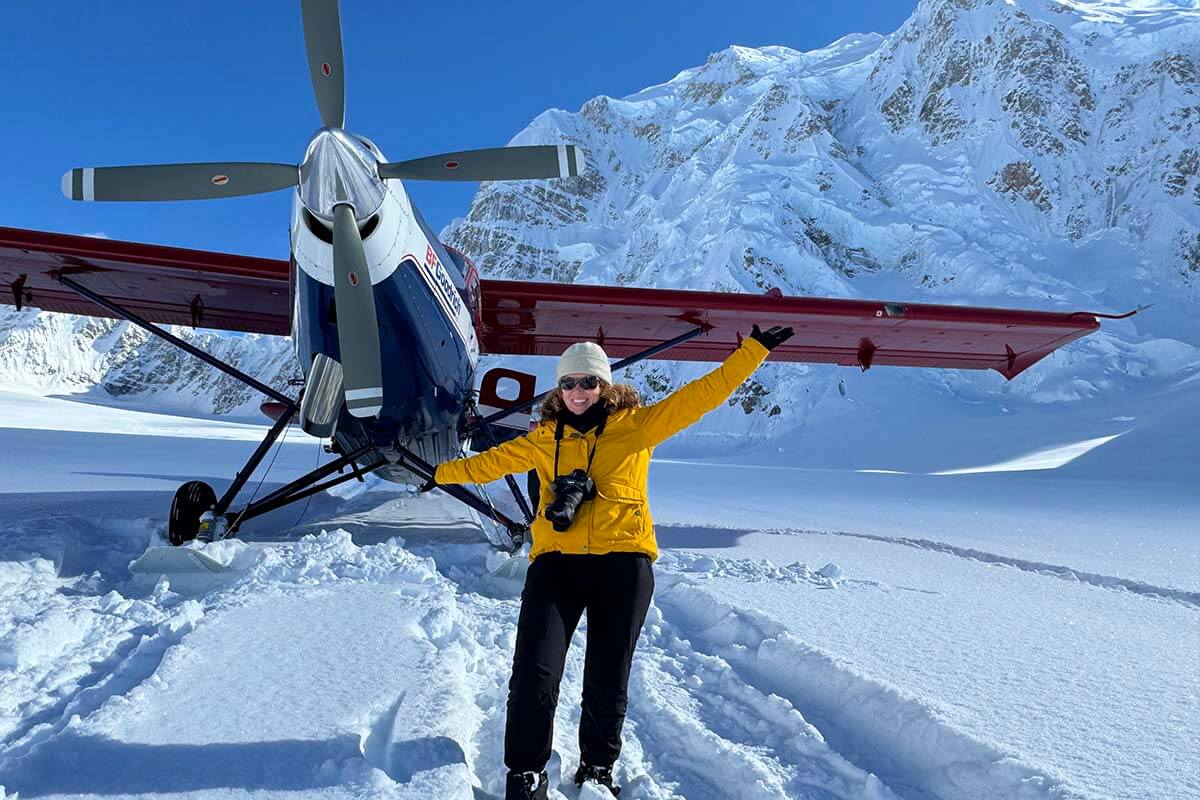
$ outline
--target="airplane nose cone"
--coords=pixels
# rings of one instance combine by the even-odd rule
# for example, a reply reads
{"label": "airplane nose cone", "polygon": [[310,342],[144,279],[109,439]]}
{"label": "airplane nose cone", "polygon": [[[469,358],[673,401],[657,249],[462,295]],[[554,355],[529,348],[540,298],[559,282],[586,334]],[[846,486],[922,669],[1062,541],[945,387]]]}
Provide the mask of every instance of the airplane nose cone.
{"label": "airplane nose cone", "polygon": [[382,203],[386,189],[377,172],[377,160],[369,148],[356,136],[340,128],[321,128],[310,142],[300,169],[300,200],[311,214],[332,224],[334,205],[347,202],[353,206],[356,220],[362,222],[376,212]]}

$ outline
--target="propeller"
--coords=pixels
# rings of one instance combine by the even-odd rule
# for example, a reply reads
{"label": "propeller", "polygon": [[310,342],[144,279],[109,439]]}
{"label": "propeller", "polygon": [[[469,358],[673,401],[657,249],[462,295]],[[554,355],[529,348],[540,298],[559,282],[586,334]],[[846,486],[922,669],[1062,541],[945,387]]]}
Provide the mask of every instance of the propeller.
{"label": "propeller", "polygon": [[[344,388],[347,408],[355,417],[374,417],[382,409],[383,395],[379,332],[370,273],[361,236],[355,218],[353,206],[344,201],[334,205],[333,244],[334,289],[339,346],[344,379]],[[343,188],[339,179],[339,192]]]}
{"label": "propeller", "polygon": [[447,153],[399,162],[380,164],[378,174],[383,179],[398,178],[412,180],[475,181],[519,180],[570,177],[582,174],[586,166],[583,149],[575,145],[535,145],[480,149]]}
{"label": "propeller", "polygon": [[343,51],[338,0],[301,0],[301,10],[310,74],[321,118],[325,127],[340,128],[344,126],[345,112],[345,92]]}
{"label": "propeller", "polygon": [[[215,163],[76,168],[64,173],[61,184],[63,193],[68,199],[80,201],[160,201],[214,199],[264,193],[297,186],[300,182],[297,165],[247,162]],[[302,18],[311,79],[323,124],[328,128],[341,128],[344,123],[345,94],[343,53],[338,0],[301,0]]]}
{"label": "propeller", "polygon": [[213,199],[264,193],[296,186],[300,182],[296,165],[247,162],[204,163],[87,168],[75,168],[63,174],[61,188],[67,199],[82,201],[148,201]]}
{"label": "propeller", "polygon": [[213,199],[257,194],[300,186],[299,200],[310,212],[332,226],[334,292],[346,404],[351,414],[358,417],[378,416],[383,404],[381,350],[373,287],[355,206],[366,218],[387,193],[380,179],[471,181],[522,180],[573,177],[585,172],[584,150],[574,145],[519,146],[454,152],[393,163],[377,163],[378,152],[344,129],[345,117],[344,58],[338,0],[300,0],[307,57],[316,101],[324,127],[312,139],[303,165],[250,162],[225,162],[81,168],[72,169],[62,176],[62,191],[67,198],[79,201],[155,201]]}

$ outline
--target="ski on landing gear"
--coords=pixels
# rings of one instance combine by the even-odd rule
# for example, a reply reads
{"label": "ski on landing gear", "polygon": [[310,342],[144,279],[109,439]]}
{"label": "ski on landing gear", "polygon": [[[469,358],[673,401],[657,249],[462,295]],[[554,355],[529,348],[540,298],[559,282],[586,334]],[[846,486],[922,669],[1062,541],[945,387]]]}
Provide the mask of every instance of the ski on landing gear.
{"label": "ski on landing gear", "polygon": [[246,558],[239,558],[247,546],[241,542],[230,542],[226,545],[207,546],[222,542],[228,529],[227,520],[212,513],[218,502],[215,490],[204,481],[194,480],[179,486],[173,498],[166,525],[153,533],[145,552],[130,564],[130,571],[136,575],[172,575],[189,574],[215,576],[235,572],[245,565]]}

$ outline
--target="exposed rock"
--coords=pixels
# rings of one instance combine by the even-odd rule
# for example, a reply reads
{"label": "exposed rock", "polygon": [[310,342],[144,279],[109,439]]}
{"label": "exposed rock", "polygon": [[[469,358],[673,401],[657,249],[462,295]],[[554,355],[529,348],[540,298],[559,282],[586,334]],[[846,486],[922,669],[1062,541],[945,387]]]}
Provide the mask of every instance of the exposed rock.
{"label": "exposed rock", "polygon": [[999,194],[1007,196],[1010,200],[1025,199],[1041,211],[1048,211],[1051,207],[1050,200],[1036,168],[1028,161],[1008,163],[1004,168],[997,173],[989,183]]}
{"label": "exposed rock", "polygon": [[1178,197],[1184,194],[1190,181],[1200,172],[1200,150],[1193,148],[1184,148],[1174,163],[1174,169],[1165,176],[1165,185],[1167,193],[1172,196]]}
{"label": "exposed rock", "polygon": [[912,85],[906,78],[883,103],[880,109],[890,125],[893,132],[898,133],[911,122],[914,105],[915,90]]}
{"label": "exposed rock", "polygon": [[782,411],[781,407],[770,400],[772,391],[756,379],[752,378],[742,384],[728,399],[727,405],[731,407],[740,407],[744,414],[749,415],[759,413],[772,417],[779,415]]}
{"label": "exposed rock", "polygon": [[958,138],[967,126],[967,122],[960,113],[956,102],[941,91],[930,91],[926,96],[918,116],[924,124],[924,128],[932,144],[936,145],[948,143]]}
{"label": "exposed rock", "polygon": [[1185,233],[1181,233],[1179,241],[1179,253],[1182,265],[1181,273],[1185,281],[1191,283],[1200,279],[1200,232],[1190,237]]}

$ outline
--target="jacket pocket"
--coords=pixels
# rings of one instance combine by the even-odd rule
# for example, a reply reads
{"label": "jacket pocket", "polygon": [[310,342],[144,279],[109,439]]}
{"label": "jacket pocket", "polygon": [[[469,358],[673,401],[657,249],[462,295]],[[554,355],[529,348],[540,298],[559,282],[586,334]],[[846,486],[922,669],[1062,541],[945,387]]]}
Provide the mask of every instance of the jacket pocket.
{"label": "jacket pocket", "polygon": [[646,522],[648,515],[645,499],[634,490],[619,486],[610,485],[604,492],[599,493],[593,502],[596,503],[593,520],[593,535],[599,538],[617,541],[624,541],[643,537],[647,528]]}

